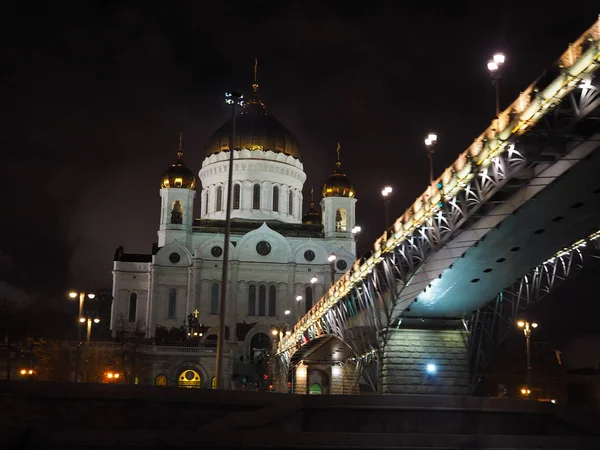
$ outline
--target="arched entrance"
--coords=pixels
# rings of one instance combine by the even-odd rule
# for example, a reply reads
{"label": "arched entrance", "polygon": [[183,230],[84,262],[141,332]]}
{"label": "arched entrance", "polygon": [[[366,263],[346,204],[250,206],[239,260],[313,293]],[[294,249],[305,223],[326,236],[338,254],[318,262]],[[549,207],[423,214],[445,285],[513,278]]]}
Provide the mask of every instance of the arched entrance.
{"label": "arched entrance", "polygon": [[178,387],[193,388],[201,388],[201,378],[199,373],[194,370],[190,369],[186,369],[179,375],[178,382]]}
{"label": "arched entrance", "polygon": [[309,390],[309,395],[322,395],[323,391],[321,385],[317,383],[313,383],[315,384],[310,385]]}

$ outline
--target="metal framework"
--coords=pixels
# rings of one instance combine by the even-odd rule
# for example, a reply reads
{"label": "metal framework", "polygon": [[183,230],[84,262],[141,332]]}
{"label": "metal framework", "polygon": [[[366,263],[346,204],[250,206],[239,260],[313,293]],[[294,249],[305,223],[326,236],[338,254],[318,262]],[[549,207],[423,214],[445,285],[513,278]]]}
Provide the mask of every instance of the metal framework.
{"label": "metal framework", "polygon": [[581,273],[584,266],[590,267],[590,263],[600,263],[600,230],[558,252],[554,256],[534,268],[508,288],[502,291],[492,300],[477,311],[473,313],[469,320],[465,321],[465,326],[469,332],[469,354],[471,373],[471,387],[475,389],[482,373],[494,350],[503,342],[510,330],[515,328],[513,321],[530,306],[538,302],[566,281]]}
{"label": "metal framework", "polygon": [[[370,256],[359,260],[296,325],[292,333],[280,342],[278,353],[283,364],[288,367],[295,352],[308,342],[327,335],[339,338],[350,348],[361,365],[380,358],[387,342],[387,331],[399,323],[402,314],[415,299],[401,295],[432,252],[441,248],[459,232],[489,212],[496,204],[495,199],[505,200],[524,185],[526,169],[540,162],[540,155],[552,145],[558,149],[555,155],[568,153],[576,125],[600,105],[599,89],[592,81],[600,61],[600,20],[561,56],[559,74],[545,87],[543,78],[535,81],[492,124],[426,191],[375,243]],[[507,183],[520,177],[520,183]]]}

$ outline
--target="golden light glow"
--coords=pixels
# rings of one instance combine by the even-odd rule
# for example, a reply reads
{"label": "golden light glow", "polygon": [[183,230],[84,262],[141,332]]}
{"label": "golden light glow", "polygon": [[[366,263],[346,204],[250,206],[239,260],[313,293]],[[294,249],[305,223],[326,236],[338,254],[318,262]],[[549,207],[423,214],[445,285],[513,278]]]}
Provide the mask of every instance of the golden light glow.
{"label": "golden light glow", "polygon": [[22,369],[20,372],[21,375],[24,375],[28,372],[24,369]]}
{"label": "golden light glow", "polygon": [[73,299],[77,297],[79,293],[72,291],[70,292],[69,293],[69,297]]}
{"label": "golden light glow", "polygon": [[78,320],[82,323],[83,323],[87,320],[86,319],[82,317]]}
{"label": "golden light glow", "polygon": [[278,330],[274,329],[273,328],[271,332],[272,334],[272,335],[276,336],[278,334]]}
{"label": "golden light glow", "polygon": [[525,322],[523,321],[518,321],[517,323],[518,327],[523,328],[525,326]]}

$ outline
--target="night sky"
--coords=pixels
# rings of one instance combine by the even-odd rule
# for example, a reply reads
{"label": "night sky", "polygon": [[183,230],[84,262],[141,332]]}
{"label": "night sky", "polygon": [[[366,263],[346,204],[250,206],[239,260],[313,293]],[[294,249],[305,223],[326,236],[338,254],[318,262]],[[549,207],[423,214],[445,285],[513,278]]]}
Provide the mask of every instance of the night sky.
{"label": "night sky", "polygon": [[334,168],[336,143],[340,141],[343,166],[357,190],[357,221],[362,227],[358,250],[365,253],[384,227],[384,210],[379,191],[385,183],[394,186],[390,215],[399,216],[425,188],[428,181],[428,164],[422,138],[431,129],[440,135],[435,164],[438,174],[486,128],[494,115],[494,91],[485,65],[495,50],[507,54],[500,99],[504,107],[558,58],[568,45],[595,21],[599,10],[591,1],[553,8],[546,2],[229,2],[215,2],[111,2],[49,3],[45,6],[20,3],[20,10],[4,10],[0,32],[3,118],[0,173],[3,184],[0,247],[0,295],[20,301],[35,300],[58,304],[69,287],[94,290],[110,287],[114,247],[124,245],[126,252],[149,253],[159,224],[159,179],[176,157],[178,134],[182,130],[186,163],[196,174],[204,157],[204,146],[210,134],[230,116],[229,108],[223,104],[223,92],[232,89],[250,90],[255,56],[259,61],[258,84],[267,108],[299,138],[307,180],[304,188],[305,210],[314,185],[316,193]]}

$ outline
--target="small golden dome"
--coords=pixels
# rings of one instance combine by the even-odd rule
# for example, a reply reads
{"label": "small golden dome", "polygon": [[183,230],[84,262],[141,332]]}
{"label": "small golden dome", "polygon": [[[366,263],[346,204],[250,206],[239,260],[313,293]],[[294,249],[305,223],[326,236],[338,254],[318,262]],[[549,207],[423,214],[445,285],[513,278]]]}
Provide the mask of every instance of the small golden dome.
{"label": "small golden dome", "polygon": [[196,183],[196,177],[190,169],[185,164],[182,159],[183,153],[181,146],[181,133],[180,136],[180,147],[178,153],[178,159],[163,175],[161,182],[161,188],[172,188],[195,189]]}
{"label": "small golden dome", "polygon": [[341,162],[339,156],[340,147],[338,142],[336,167],[333,173],[324,184],[322,188],[322,197],[348,197],[353,198],[355,195],[355,190],[354,186],[348,178],[345,173],[342,172],[341,167]]}

